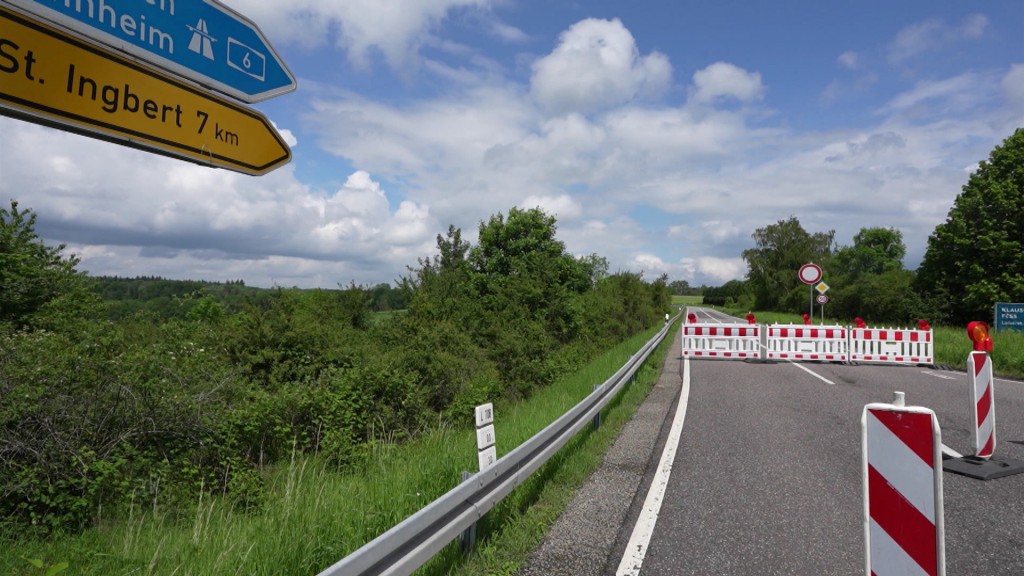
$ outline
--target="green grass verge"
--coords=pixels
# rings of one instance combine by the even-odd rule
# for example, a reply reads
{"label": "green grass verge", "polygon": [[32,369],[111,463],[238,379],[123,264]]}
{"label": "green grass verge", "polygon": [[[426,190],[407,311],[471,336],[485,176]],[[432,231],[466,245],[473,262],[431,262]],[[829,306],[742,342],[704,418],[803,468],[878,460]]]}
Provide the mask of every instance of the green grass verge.
{"label": "green grass verge", "polygon": [[689,306],[695,306],[703,304],[703,296],[697,295],[698,296],[682,295],[672,295],[672,305]]}
{"label": "green grass verge", "polygon": [[[342,474],[326,467],[318,458],[299,455],[266,471],[271,495],[260,511],[235,511],[223,498],[197,497],[186,521],[173,521],[162,511],[151,508],[143,494],[126,518],[107,519],[84,533],[39,540],[24,538],[0,527],[0,575],[35,575],[68,563],[63,574],[112,576],[120,574],[190,576],[231,574],[288,576],[316,574],[457,485],[462,471],[476,469],[476,439],[473,430],[440,425],[437,430],[405,445],[377,444],[364,470]],[[452,544],[418,572],[429,575],[511,574],[526,558],[590,472],[653,385],[672,338],[667,339],[631,384],[606,408],[601,429],[583,431],[530,479],[485,516],[479,526],[479,548],[467,557]],[[551,423],[611,375],[656,332],[656,328],[609,351],[582,370],[516,405],[496,405],[495,422],[498,456],[503,455]]]}

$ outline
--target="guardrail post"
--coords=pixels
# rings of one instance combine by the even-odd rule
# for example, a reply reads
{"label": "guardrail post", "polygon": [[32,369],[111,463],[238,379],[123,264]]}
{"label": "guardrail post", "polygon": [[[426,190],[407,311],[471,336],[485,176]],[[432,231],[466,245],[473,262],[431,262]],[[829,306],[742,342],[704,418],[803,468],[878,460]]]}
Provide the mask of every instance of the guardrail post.
{"label": "guardrail post", "polygon": [[[602,416],[599,409],[592,419],[592,429],[595,431],[599,429],[601,425]],[[601,384],[594,384],[594,391],[600,388]]]}
{"label": "guardrail post", "polygon": [[[469,554],[475,547],[477,532],[477,524],[475,522],[460,534],[460,549],[463,554]],[[463,482],[472,477],[473,474],[467,471],[462,471],[461,478]]]}

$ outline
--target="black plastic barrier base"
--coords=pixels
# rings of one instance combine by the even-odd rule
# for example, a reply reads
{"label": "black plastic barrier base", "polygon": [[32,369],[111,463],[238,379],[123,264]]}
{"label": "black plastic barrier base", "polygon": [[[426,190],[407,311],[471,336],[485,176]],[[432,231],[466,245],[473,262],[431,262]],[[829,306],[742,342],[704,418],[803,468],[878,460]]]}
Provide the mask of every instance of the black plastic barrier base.
{"label": "black plastic barrier base", "polygon": [[972,456],[966,456],[959,458],[944,459],[943,466],[944,471],[950,472],[982,480],[989,480],[1017,474],[1024,473],[1024,462],[1018,460],[994,458],[988,460]]}

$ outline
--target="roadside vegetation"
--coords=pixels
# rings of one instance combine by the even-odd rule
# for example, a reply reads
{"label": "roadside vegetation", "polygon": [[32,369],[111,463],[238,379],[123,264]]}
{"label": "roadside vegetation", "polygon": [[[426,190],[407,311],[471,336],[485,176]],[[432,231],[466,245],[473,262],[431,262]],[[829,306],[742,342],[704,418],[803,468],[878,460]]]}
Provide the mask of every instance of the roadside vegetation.
{"label": "roadside vegetation", "polygon": [[[837,245],[834,231],[806,232],[795,216],[754,231],[752,248],[744,251],[748,277],[713,288],[626,272],[610,274],[607,261],[596,254],[575,258],[556,237],[556,220],[539,210],[511,210],[480,224],[477,246],[466,242],[456,227],[437,237],[437,253],[421,259],[392,285],[340,285],[335,290],[255,289],[236,281],[183,283],[155,278],[89,278],[63,246],[47,246],[35,235],[35,214],[14,202],[0,210],[0,548],[0,574],[315,574],[451,488],[463,469],[473,469],[472,407],[488,401],[496,404],[498,453],[506,452],[564,412],[610,374],[657,328],[673,305],[722,306],[740,317],[753,310],[760,322],[801,323],[809,292],[795,272],[808,261],[821,265],[830,289],[827,316],[848,326],[858,316],[870,326],[912,327],[922,318],[935,327],[936,363],[961,368],[971,345],[963,327],[969,319],[990,321],[994,302],[1024,302],[1024,132],[1021,128],[982,162],[933,236],[920,269],[905,270],[903,234],[896,228],[864,227],[847,246]],[[654,381],[657,357],[611,408],[601,429],[585,433],[482,521],[479,550],[466,559],[451,546],[421,571],[426,574],[510,574],[525,559]],[[1002,376],[1024,377],[1024,334],[994,333],[994,370]]]}
{"label": "roadside vegetation", "polygon": [[[661,325],[671,303],[665,277],[649,282],[632,273],[609,274],[603,257],[574,258],[555,237],[555,219],[538,210],[515,210],[480,224],[479,245],[471,246],[454,227],[438,239],[438,255],[421,259],[389,294],[405,298],[405,312],[375,317],[373,289],[349,284],[334,290],[277,289],[255,292],[237,283],[197,286],[187,295],[167,295],[167,282],[96,281],[77,269],[78,260],[42,243],[35,233],[35,214],[13,203],[0,211],[0,544],[8,552],[0,561],[0,573],[29,574],[69,563],[76,573],[218,574],[226,559],[259,558],[274,574],[287,565],[309,574],[310,561],[290,555],[300,538],[247,548],[207,548],[203,542],[247,541],[249,531],[278,534],[288,523],[317,524],[300,510],[391,459],[406,460],[416,469],[396,471],[413,484],[398,486],[383,481],[357,488],[364,496],[337,500],[352,509],[366,500],[399,498],[401,506],[359,514],[359,530],[330,528],[346,513],[324,516],[325,530],[306,537],[318,560],[335,561],[450,486],[450,476],[424,466],[425,455],[470,430],[474,405],[495,401],[498,415],[550,388],[611,348]],[[157,308],[112,305],[97,293],[114,287],[160,291]],[[499,442],[515,441],[517,424],[509,421],[510,431]],[[421,453],[395,453],[420,443],[427,445]]]}

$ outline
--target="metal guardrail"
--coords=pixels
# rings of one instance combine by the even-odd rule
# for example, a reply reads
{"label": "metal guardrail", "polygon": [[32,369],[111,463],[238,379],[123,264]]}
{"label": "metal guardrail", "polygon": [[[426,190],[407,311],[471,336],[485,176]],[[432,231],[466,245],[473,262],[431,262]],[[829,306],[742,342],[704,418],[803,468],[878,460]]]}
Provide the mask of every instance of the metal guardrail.
{"label": "metal guardrail", "polygon": [[578,404],[534,436],[498,460],[489,468],[471,476],[451,490],[378,537],[323,571],[318,576],[404,576],[412,573],[445,547],[527,479],[595,417],[633,376],[663,339],[673,324],[674,319],[640,349],[625,365]]}

